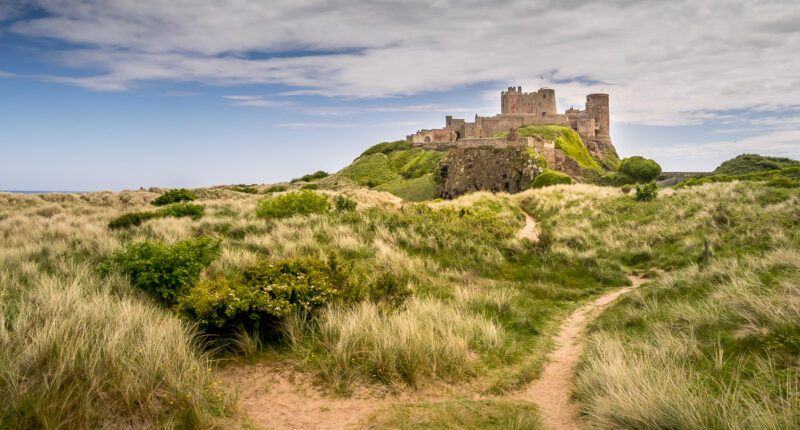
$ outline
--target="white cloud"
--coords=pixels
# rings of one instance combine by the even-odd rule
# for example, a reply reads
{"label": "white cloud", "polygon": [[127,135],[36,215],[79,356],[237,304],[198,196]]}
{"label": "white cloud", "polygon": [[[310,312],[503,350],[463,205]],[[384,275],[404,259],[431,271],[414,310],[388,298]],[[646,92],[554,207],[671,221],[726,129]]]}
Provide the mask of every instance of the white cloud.
{"label": "white cloud", "polygon": [[[656,125],[698,124],[709,120],[712,112],[746,109],[777,110],[800,105],[800,54],[800,10],[794,0],[756,2],[741,0],[617,1],[547,1],[461,2],[418,0],[366,3],[355,0],[274,1],[156,0],[32,0],[50,16],[16,22],[8,30],[27,36],[51,38],[83,46],[63,53],[61,60],[69,66],[103,71],[94,77],[50,79],[98,90],[123,90],[149,80],[194,81],[212,85],[281,84],[297,88],[296,94],[374,98],[453,89],[478,83],[498,83],[498,91],[509,83],[535,89],[544,84],[556,88],[560,105],[582,105],[586,93],[603,90],[611,94],[614,121]],[[251,53],[285,52],[281,55],[260,60]],[[294,56],[285,56],[286,51],[307,51]],[[256,104],[269,101],[260,99],[241,102]]]}
{"label": "white cloud", "polygon": [[281,107],[290,106],[292,103],[285,101],[279,101],[267,99],[266,96],[242,95],[228,95],[222,97],[226,99],[232,100],[231,105],[238,106],[265,107]]}

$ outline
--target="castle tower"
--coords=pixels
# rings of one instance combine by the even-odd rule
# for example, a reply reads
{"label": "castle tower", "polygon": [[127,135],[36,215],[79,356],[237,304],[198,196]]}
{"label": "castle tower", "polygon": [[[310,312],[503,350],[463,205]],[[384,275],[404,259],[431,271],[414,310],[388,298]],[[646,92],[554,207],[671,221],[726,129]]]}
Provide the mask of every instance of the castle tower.
{"label": "castle tower", "polygon": [[553,115],[557,114],[557,110],[555,92],[553,89],[545,88],[540,88],[538,92],[533,94],[537,94],[536,101],[536,111],[531,113],[535,113],[538,115]]}
{"label": "castle tower", "polygon": [[610,137],[610,124],[609,101],[609,94],[604,94],[597,93],[587,95],[586,108],[587,115],[594,120],[597,128],[595,133],[596,137]]}
{"label": "castle tower", "polygon": [[508,90],[501,92],[501,114],[517,114],[522,113],[522,92],[521,87],[513,88],[515,87],[508,87]]}

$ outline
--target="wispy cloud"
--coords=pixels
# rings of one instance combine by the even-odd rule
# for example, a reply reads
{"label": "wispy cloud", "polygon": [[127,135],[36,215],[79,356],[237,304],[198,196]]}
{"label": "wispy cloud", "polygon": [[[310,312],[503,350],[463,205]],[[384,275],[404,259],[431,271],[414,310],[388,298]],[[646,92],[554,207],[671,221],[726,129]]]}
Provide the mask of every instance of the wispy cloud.
{"label": "wispy cloud", "polygon": [[292,105],[292,103],[287,101],[270,100],[265,96],[243,95],[227,95],[222,97],[231,101],[229,104],[236,106],[266,107],[283,107]]}
{"label": "wispy cloud", "polygon": [[357,127],[357,124],[347,123],[318,123],[296,122],[289,123],[280,123],[275,125],[282,127],[299,129],[312,128],[344,128]]}

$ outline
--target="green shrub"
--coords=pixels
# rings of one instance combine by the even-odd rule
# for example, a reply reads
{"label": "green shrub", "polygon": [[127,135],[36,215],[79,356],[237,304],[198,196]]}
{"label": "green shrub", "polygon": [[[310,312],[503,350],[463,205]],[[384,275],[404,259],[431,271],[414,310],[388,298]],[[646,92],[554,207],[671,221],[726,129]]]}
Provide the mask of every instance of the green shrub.
{"label": "green shrub", "polygon": [[796,188],[800,187],[800,181],[793,180],[786,177],[781,176],[777,176],[766,182],[766,185],[774,187],[785,188]]}
{"label": "green shrub", "polygon": [[320,170],[315,172],[311,174],[307,174],[299,178],[295,178],[290,181],[292,183],[301,182],[299,181],[306,182],[310,182],[318,180],[329,176],[329,173]]}
{"label": "green shrub", "polygon": [[645,183],[653,180],[661,174],[661,167],[653,160],[644,158],[640,156],[634,156],[623,159],[617,172],[628,175],[640,183]]}
{"label": "green shrub", "polygon": [[258,194],[258,189],[254,187],[250,186],[238,185],[228,188],[232,191],[240,192],[244,193],[253,194]]}
{"label": "green shrub", "polygon": [[318,184],[310,183],[312,184],[306,184],[301,187],[302,190],[315,190],[319,189]]}
{"label": "green shrub", "polygon": [[151,202],[152,205],[159,206],[167,205],[168,204],[194,200],[197,199],[197,196],[182,188],[183,189],[169,190]]}
{"label": "green shrub", "polygon": [[157,241],[144,241],[128,245],[125,252],[117,253],[109,263],[117,267],[124,273],[130,276],[133,285],[150,293],[168,305],[176,304],[177,298],[186,293],[191,285],[197,282],[203,269],[219,256],[220,250],[220,240],[207,237],[200,237],[176,242],[170,245]]}
{"label": "green shrub", "polygon": [[638,201],[649,201],[655,199],[657,195],[657,184],[653,181],[640,185],[636,185],[636,194],[635,199]]}
{"label": "green shrub", "polygon": [[265,193],[269,193],[282,192],[287,190],[287,187],[283,185],[274,185],[272,186],[271,186],[265,190]]}
{"label": "green shrub", "polygon": [[355,210],[357,206],[357,202],[342,195],[337,195],[334,199],[334,206],[337,211],[350,211]]}
{"label": "green shrub", "polygon": [[395,151],[408,150],[412,148],[412,144],[405,140],[399,140],[392,142],[383,142],[375,145],[371,147],[362,153],[359,158],[377,153],[388,154]]}
{"label": "green shrub", "polygon": [[571,184],[575,182],[570,176],[559,171],[547,169],[537,176],[531,184],[530,188],[540,188],[553,185],[562,184]]}
{"label": "green shrub", "polygon": [[630,192],[632,188],[633,187],[629,184],[626,184],[621,187],[620,188],[621,193],[628,195]]}
{"label": "green shrub", "polygon": [[298,311],[312,311],[330,302],[347,291],[347,278],[352,265],[342,267],[334,256],[326,262],[312,259],[290,259],[275,263],[263,262],[248,268],[240,275],[230,278],[219,277],[202,281],[194,285],[185,297],[180,298],[179,312],[197,320],[205,329],[227,331],[239,328],[250,330],[257,329],[263,334],[273,333],[277,322],[284,317]]}
{"label": "green shrub", "polygon": [[109,228],[114,229],[126,228],[132,226],[138,226],[143,222],[150,219],[159,217],[160,215],[155,212],[134,212],[125,214],[112,220],[108,225]]}
{"label": "green shrub", "polygon": [[328,211],[329,206],[328,197],[323,194],[318,194],[309,190],[291,192],[277,197],[266,197],[258,202],[256,209],[256,216],[260,218],[283,218],[298,215],[305,215],[313,213],[324,213]]}
{"label": "green shrub", "polygon": [[199,205],[188,203],[175,203],[161,209],[157,212],[158,216],[163,217],[171,216],[172,217],[190,217],[195,220],[201,218],[204,214],[205,208],[203,205]]}
{"label": "green shrub", "polygon": [[413,292],[408,286],[407,280],[399,278],[388,271],[379,275],[371,287],[369,294],[371,300],[377,303],[384,303],[392,308],[396,308],[403,304],[406,299],[411,296]]}

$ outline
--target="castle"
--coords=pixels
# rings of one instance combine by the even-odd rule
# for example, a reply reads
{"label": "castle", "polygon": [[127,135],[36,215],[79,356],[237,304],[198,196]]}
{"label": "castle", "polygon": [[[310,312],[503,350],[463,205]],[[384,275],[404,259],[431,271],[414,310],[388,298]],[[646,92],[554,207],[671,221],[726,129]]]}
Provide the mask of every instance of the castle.
{"label": "castle", "polygon": [[445,149],[449,147],[464,147],[496,144],[494,136],[503,132],[513,133],[519,127],[532,124],[538,125],[551,124],[569,127],[576,131],[589,146],[595,141],[602,146],[610,145],[609,114],[609,94],[591,94],[587,96],[585,110],[569,109],[563,114],[557,113],[555,90],[544,87],[535,92],[524,93],[521,87],[509,87],[507,91],[501,91],[501,113],[491,117],[475,116],[475,122],[467,122],[463,119],[456,119],[451,116],[446,116],[445,128],[421,130],[405,138],[414,146],[432,149]]}

